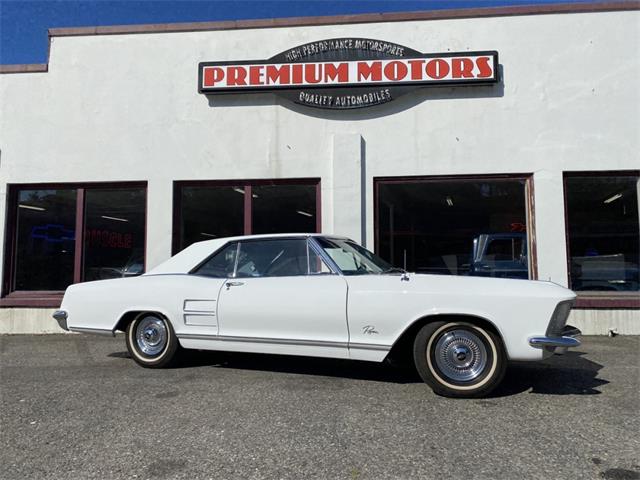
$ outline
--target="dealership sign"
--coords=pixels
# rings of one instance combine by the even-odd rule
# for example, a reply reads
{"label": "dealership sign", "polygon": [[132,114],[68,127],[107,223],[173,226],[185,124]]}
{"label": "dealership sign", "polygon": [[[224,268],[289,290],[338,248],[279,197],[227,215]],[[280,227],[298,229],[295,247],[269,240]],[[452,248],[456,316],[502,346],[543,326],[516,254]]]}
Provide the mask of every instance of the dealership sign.
{"label": "dealership sign", "polygon": [[484,51],[430,54],[425,54],[394,43],[360,38],[342,38],[313,42],[290,49],[267,60],[256,61],[206,62],[199,63],[198,92],[209,95],[272,92],[300,104],[321,108],[344,109],[367,107],[387,102],[402,94],[420,87],[432,86],[484,85],[498,82],[498,53],[494,51]]}

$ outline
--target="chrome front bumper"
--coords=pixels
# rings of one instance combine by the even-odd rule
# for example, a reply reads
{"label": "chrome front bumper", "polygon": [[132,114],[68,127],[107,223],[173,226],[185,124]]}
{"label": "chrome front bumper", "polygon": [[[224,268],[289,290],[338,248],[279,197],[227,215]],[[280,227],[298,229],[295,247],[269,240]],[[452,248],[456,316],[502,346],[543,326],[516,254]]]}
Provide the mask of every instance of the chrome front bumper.
{"label": "chrome front bumper", "polygon": [[68,327],[67,326],[67,319],[68,315],[66,311],[62,310],[58,310],[53,313],[53,317],[58,323],[61,328],[67,331],[69,331]]}
{"label": "chrome front bumper", "polygon": [[542,336],[529,338],[529,343],[532,347],[537,348],[544,349],[552,353],[561,354],[565,353],[568,348],[578,347],[581,343],[576,337],[582,334],[580,330],[574,327],[568,325],[563,328],[560,336]]}

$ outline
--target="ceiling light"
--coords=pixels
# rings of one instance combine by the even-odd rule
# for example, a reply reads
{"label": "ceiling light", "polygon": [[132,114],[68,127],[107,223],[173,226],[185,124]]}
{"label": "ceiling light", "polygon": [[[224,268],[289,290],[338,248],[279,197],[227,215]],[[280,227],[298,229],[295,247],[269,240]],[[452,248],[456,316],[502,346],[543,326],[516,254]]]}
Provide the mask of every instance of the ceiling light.
{"label": "ceiling light", "polygon": [[123,222],[128,222],[129,220],[122,218],[117,217],[105,216],[104,215],[100,218],[111,220]]}
{"label": "ceiling light", "polygon": [[33,206],[24,204],[18,204],[19,208],[27,209],[31,210],[40,211],[45,211],[46,209],[42,207]]}
{"label": "ceiling light", "polygon": [[202,232],[201,231],[200,235],[214,238],[218,236],[213,234]]}
{"label": "ceiling light", "polygon": [[304,211],[298,210],[295,212],[297,213],[304,216],[309,217],[313,217],[313,214]]}
{"label": "ceiling light", "polygon": [[243,188],[234,187],[233,190],[236,192],[244,195],[244,193],[245,193]]}
{"label": "ceiling light", "polygon": [[254,198],[258,198],[260,197],[256,194],[252,194],[252,197]]}
{"label": "ceiling light", "polygon": [[622,197],[623,196],[622,193],[618,193],[606,199],[603,203],[608,204]]}
{"label": "ceiling light", "polygon": [[452,207],[454,204],[452,198],[449,196],[446,197],[446,202],[448,206]]}

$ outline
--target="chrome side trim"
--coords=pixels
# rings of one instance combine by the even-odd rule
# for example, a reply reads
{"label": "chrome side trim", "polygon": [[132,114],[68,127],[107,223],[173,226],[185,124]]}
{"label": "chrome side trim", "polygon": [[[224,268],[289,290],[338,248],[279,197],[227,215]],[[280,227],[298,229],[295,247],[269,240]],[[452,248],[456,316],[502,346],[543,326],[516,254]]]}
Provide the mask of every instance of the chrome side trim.
{"label": "chrome side trim", "polygon": [[529,338],[529,343],[532,347],[537,348],[553,347],[568,348],[577,347],[582,343],[577,338],[564,336],[565,337],[550,337],[542,336],[540,337],[533,337]]}
{"label": "chrome side trim", "polygon": [[84,327],[70,327],[68,331],[73,331],[75,332],[92,334],[101,335],[111,336],[115,337],[115,331],[108,329],[82,328]]}
{"label": "chrome side trim", "polygon": [[337,348],[347,348],[348,344],[345,342],[328,342],[308,340],[273,339],[272,338],[252,337],[223,336],[200,334],[181,334],[176,336],[180,339],[209,340],[233,342],[259,343],[268,344],[293,345],[330,347]]}
{"label": "chrome side trim", "polygon": [[68,315],[66,311],[62,310],[56,310],[52,315],[62,329],[66,331],[70,331],[69,330],[67,326],[67,321]]}
{"label": "chrome side trim", "polygon": [[388,351],[392,347],[383,345],[340,342],[289,339],[278,339],[258,337],[223,336],[202,334],[179,334],[176,336],[180,339],[221,341],[234,342],[254,343],[280,345],[307,346],[334,348],[351,348]]}
{"label": "chrome side trim", "polygon": [[212,310],[205,309],[201,309],[187,308],[187,307],[190,302],[195,304],[197,302],[211,302],[217,305],[217,299],[210,299],[188,298],[183,300],[183,309],[184,313],[194,313],[201,312],[207,314],[211,314],[211,313],[215,314],[216,308]]}
{"label": "chrome side trim", "polygon": [[391,346],[383,345],[372,344],[356,343],[350,343],[348,348],[359,349],[370,350],[385,351],[389,351],[391,348]]}

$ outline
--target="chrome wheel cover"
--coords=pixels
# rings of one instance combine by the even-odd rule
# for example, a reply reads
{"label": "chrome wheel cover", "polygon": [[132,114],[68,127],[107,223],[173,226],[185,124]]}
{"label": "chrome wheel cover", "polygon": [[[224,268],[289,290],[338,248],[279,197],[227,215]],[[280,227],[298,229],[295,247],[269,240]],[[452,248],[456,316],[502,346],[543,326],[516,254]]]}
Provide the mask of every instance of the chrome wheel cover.
{"label": "chrome wheel cover", "polygon": [[470,382],[476,379],[484,372],[487,365],[487,351],[483,341],[474,333],[465,329],[454,329],[446,332],[441,335],[436,344],[434,350],[434,356],[436,364],[441,373],[450,380],[456,382]]}
{"label": "chrome wheel cover", "polygon": [[168,337],[167,328],[163,320],[153,316],[147,316],[139,322],[136,328],[135,337],[138,348],[143,354],[150,356],[155,356],[161,353],[167,345]]}

